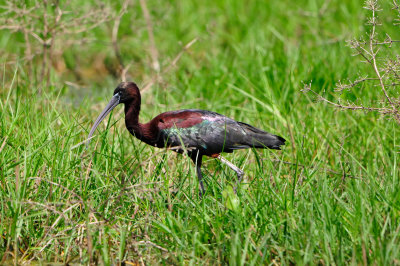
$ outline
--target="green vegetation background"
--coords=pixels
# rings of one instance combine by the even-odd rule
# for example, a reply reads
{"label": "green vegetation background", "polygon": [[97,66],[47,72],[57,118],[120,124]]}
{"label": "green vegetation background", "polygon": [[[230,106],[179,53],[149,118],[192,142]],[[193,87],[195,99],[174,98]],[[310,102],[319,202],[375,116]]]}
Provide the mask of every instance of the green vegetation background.
{"label": "green vegetation background", "polygon": [[[346,45],[347,39],[365,36],[367,13],[359,0],[339,1],[158,1],[148,0],[147,4],[151,17],[161,73],[156,83],[143,92],[141,121],[147,121],[161,112],[175,109],[195,108],[212,110],[285,137],[289,142],[283,151],[256,150],[240,151],[226,157],[245,170],[246,180],[236,196],[232,193],[236,174],[214,159],[206,160],[204,167],[207,191],[202,201],[198,196],[198,184],[192,163],[185,157],[148,146],[133,138],[124,127],[122,107],[117,107],[109,119],[101,124],[88,150],[82,144],[95,118],[108,101],[120,79],[115,70],[118,64],[111,41],[113,21],[108,21],[89,31],[74,35],[70,39],[91,38],[88,42],[63,49],[63,43],[57,43],[48,82],[40,78],[40,58],[28,62],[23,60],[26,45],[22,34],[1,29],[0,38],[2,73],[0,93],[0,258],[1,262],[47,261],[109,264],[127,261],[134,263],[255,265],[262,264],[399,264],[400,203],[398,157],[398,124],[373,113],[339,111],[301,92],[303,82],[312,82],[313,88],[331,99],[335,83],[339,80],[356,79],[360,73],[369,73]],[[142,87],[157,75],[151,66],[150,45],[147,24],[139,1],[132,1],[119,26],[118,44],[125,65],[131,64],[126,75]],[[382,96],[373,87],[346,93],[339,97],[367,103]],[[399,38],[398,28],[390,26],[395,16],[387,0],[380,15],[384,30]],[[96,1],[71,1],[66,17],[87,12],[96,6]],[[174,67],[171,62],[194,37],[199,40],[185,51]],[[123,4],[111,2],[104,4],[117,14]]]}

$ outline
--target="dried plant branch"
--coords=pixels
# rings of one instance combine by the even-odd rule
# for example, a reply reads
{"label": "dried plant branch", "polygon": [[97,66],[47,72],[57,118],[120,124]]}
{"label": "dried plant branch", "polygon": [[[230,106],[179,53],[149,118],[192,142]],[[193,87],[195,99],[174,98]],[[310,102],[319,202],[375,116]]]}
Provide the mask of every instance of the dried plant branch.
{"label": "dried plant branch", "polygon": [[[366,106],[354,103],[349,103],[345,105],[341,104],[339,97],[337,101],[331,101],[311,89],[311,83],[304,85],[304,93],[309,91],[320,100],[340,109],[361,110],[371,112],[378,112],[384,115],[388,115],[392,117],[400,124],[400,99],[396,98],[395,94],[390,92],[400,85],[400,62],[398,54],[394,59],[387,56],[385,57],[386,53],[381,53],[385,48],[388,52],[394,43],[400,43],[400,40],[393,40],[387,33],[383,41],[379,39],[378,28],[381,25],[378,19],[377,13],[381,11],[377,0],[367,0],[364,7],[371,12],[371,16],[367,21],[367,25],[370,29],[367,35],[367,40],[358,39],[350,40],[348,43],[351,49],[355,51],[354,56],[361,56],[370,67],[372,71],[372,76],[366,74],[359,78],[346,84],[339,81],[336,85],[335,91],[341,92],[345,90],[362,89],[364,90],[378,88],[381,92],[383,101],[372,101]],[[393,2],[394,9],[400,13],[399,3],[395,0]],[[379,106],[375,105],[379,102]]]}
{"label": "dried plant branch", "polygon": [[153,31],[153,25],[152,23],[150,14],[147,7],[146,0],[140,0],[141,7],[146,21],[149,38],[150,47],[149,48],[150,50],[150,54],[152,58],[152,66],[154,70],[158,73],[160,70],[160,65],[158,59],[158,51],[156,47],[155,42]]}
{"label": "dried plant branch", "polygon": [[112,45],[114,52],[119,64],[119,74],[120,72],[122,77],[123,75],[121,74],[126,73],[126,72],[123,61],[118,44],[118,32],[121,19],[123,16],[127,11],[129,0],[125,0],[127,1],[124,1],[123,5],[119,13],[114,20],[114,25],[112,31]]}
{"label": "dried plant branch", "polygon": [[122,82],[126,82],[127,80],[126,76],[127,76],[128,71],[131,65],[130,63],[125,67],[124,67],[121,73],[121,80]]}
{"label": "dried plant branch", "polygon": [[71,45],[78,43],[82,43],[82,39],[79,33],[86,33],[104,23],[112,18],[110,9],[106,8],[101,4],[96,7],[92,7],[88,12],[78,10],[70,11],[74,8],[72,4],[73,0],[60,1],[56,0],[48,0],[28,2],[13,0],[7,0],[0,8],[2,12],[0,16],[0,30],[8,31],[12,33],[21,32],[24,37],[25,52],[23,57],[16,55],[17,61],[28,61],[31,66],[33,60],[41,66],[39,71],[30,71],[30,73],[39,73],[38,79],[48,83],[50,79],[50,71],[53,62],[58,62],[55,58],[55,54],[60,54]]}
{"label": "dried plant branch", "polygon": [[335,107],[337,107],[343,109],[357,110],[372,111],[377,111],[383,113],[383,114],[390,113],[390,109],[386,108],[372,107],[359,106],[353,105],[344,105],[339,102],[340,103],[337,103],[333,102],[322,96],[313,90],[311,88],[311,83],[307,84],[306,84],[302,90],[303,92],[307,92],[309,91],[313,93],[317,98],[320,102],[321,101],[325,102]]}
{"label": "dried plant branch", "polygon": [[347,83],[349,84],[343,84],[340,80],[336,85],[335,91],[341,91],[353,88],[357,86],[357,85],[366,81],[373,80],[378,80],[378,78],[372,78],[364,77],[360,77],[360,78],[356,80],[353,82]]}
{"label": "dried plant branch", "polygon": [[[185,45],[182,49],[176,56],[169,64],[161,73],[161,76],[166,73],[170,71],[173,67],[175,67],[177,63],[183,54],[188,50],[189,50],[192,45],[198,41],[198,38],[196,37]],[[141,91],[143,92],[147,90],[156,82],[157,78],[157,76],[153,76],[151,80],[143,86],[143,88]]]}
{"label": "dried plant branch", "polygon": [[150,245],[165,252],[168,252],[168,250],[150,241],[139,241],[135,244],[140,245]]}
{"label": "dried plant branch", "polygon": [[372,58],[371,63],[377,76],[381,86],[381,88],[387,100],[392,106],[394,111],[396,111],[396,108],[390,98],[386,90],[379,70],[377,66],[376,59],[376,54],[377,56],[379,50],[375,52],[375,47],[374,42],[376,35],[376,29],[377,23],[376,12],[379,11],[379,8],[376,0],[370,0],[366,2],[367,6],[367,8],[371,10],[372,12],[372,16],[370,20],[372,27],[369,40],[369,48],[371,53],[370,53]]}

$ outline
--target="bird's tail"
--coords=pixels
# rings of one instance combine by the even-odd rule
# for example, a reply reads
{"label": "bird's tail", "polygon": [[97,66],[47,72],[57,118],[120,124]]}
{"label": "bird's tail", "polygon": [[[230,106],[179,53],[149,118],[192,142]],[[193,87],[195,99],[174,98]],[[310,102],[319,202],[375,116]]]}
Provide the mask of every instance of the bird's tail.
{"label": "bird's tail", "polygon": [[264,131],[247,124],[240,122],[239,123],[246,132],[247,138],[243,141],[247,142],[242,144],[249,145],[250,147],[261,148],[267,148],[281,150],[280,146],[285,145],[285,139],[281,137]]}

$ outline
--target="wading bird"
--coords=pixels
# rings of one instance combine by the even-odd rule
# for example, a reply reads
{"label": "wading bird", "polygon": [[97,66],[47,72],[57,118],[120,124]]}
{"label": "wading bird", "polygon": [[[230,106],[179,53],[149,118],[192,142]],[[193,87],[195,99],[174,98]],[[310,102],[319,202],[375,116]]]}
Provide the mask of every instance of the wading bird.
{"label": "wading bird", "polygon": [[114,91],[112,99],[98,117],[90,131],[88,138],[89,141],[100,122],[121,102],[125,105],[125,123],[127,128],[130,133],[140,140],[150,145],[161,148],[169,148],[179,153],[184,153],[188,154],[195,164],[200,187],[200,197],[205,191],[202,179],[201,167],[203,155],[218,158],[236,172],[238,177],[238,182],[240,182],[244,172],[219,154],[222,152],[230,153],[237,149],[260,148],[280,149],[280,146],[285,144],[285,139],[281,137],[269,133],[242,122],[238,122],[220,114],[211,111],[192,109],[173,111],[163,113],[157,116],[147,123],[143,124],[139,122],[139,115],[141,104],[141,97],[140,92],[136,84],[132,82],[121,82]]}

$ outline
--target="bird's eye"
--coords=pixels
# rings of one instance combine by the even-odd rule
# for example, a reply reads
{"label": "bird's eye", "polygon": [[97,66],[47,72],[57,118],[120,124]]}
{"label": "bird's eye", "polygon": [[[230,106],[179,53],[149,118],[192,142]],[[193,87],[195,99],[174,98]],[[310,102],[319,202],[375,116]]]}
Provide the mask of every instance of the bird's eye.
{"label": "bird's eye", "polygon": [[118,94],[120,97],[122,95],[122,91],[119,91]]}

